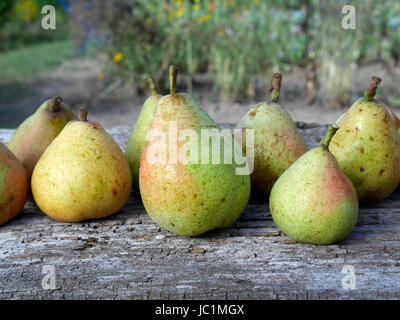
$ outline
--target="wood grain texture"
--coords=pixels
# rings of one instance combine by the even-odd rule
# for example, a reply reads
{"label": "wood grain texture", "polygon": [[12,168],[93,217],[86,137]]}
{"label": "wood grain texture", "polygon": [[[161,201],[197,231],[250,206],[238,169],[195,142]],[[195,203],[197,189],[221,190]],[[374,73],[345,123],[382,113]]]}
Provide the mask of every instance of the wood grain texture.
{"label": "wood grain texture", "polygon": [[[267,203],[251,201],[240,218],[232,227],[193,238],[180,237],[161,229],[151,221],[137,197],[133,195],[122,211],[115,215],[105,219],[80,223],[61,223],[52,220],[38,210],[34,204],[28,202],[24,210],[16,219],[0,227],[0,299],[245,299],[400,299],[400,194],[397,190],[391,197],[382,201],[361,207],[357,225],[347,240],[334,245],[320,246],[297,243],[282,234],[275,226],[270,215]],[[309,147],[317,146],[327,127],[299,125]],[[56,290],[44,290],[41,284],[43,277],[42,270],[45,265],[54,265],[56,273]],[[355,289],[342,289],[342,280],[345,276],[341,269],[347,265],[354,266],[356,279]],[[127,127],[118,127],[108,130],[124,150],[131,130]],[[6,144],[14,131],[0,129],[0,140]]]}

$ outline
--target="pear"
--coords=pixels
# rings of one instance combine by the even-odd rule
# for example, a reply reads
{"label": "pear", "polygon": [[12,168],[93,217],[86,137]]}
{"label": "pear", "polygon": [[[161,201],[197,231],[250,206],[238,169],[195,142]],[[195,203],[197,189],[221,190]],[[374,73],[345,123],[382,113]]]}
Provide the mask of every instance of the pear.
{"label": "pear", "polygon": [[397,131],[400,129],[400,120],[389,106],[385,105],[385,106],[390,117]]}
{"label": "pear", "polygon": [[271,214],[275,223],[282,232],[296,241],[322,245],[331,244],[346,238],[355,226],[358,214],[358,200],[355,188],[351,181],[340,169],[338,162],[328,149],[329,143],[337,128],[330,126],[320,146],[309,151],[301,157],[287,170],[279,178],[272,189],[269,202]]}
{"label": "pear", "polygon": [[[251,155],[247,154],[248,158],[254,165],[254,169],[251,175],[252,194],[256,196],[264,196],[270,192],[274,184],[283,172],[287,169],[301,156],[308,150],[304,140],[290,116],[282,107],[278,102],[282,77],[280,73],[275,73],[273,76],[270,91],[272,94],[272,101],[259,103],[246,114],[236,127],[238,129],[254,129],[254,158],[250,159]],[[246,142],[243,140],[243,151],[246,147]]]}
{"label": "pear", "polygon": [[22,164],[6,146],[0,142],[0,226],[15,217],[23,208],[27,198],[28,186],[27,174]]}
{"label": "pear", "polygon": [[[212,150],[216,151],[218,157],[224,157],[225,149],[219,148],[212,144],[214,138],[222,138],[221,129],[210,117],[189,95],[175,92],[177,71],[174,66],[170,66],[170,94],[160,99],[154,118],[150,135],[142,154],[140,166],[139,179],[140,192],[144,206],[150,217],[160,226],[179,235],[194,236],[202,234],[210,230],[224,228],[234,223],[246,206],[250,192],[250,178],[248,173],[243,175],[237,174],[238,164],[227,161],[211,161],[209,156]],[[232,139],[231,135],[225,134],[224,141],[232,144],[235,151],[241,151],[239,145]],[[205,139],[204,147],[200,148],[200,141],[206,130],[210,135],[210,139]],[[182,134],[188,134],[190,139],[182,139]]]}
{"label": "pear", "polygon": [[33,170],[37,162],[47,147],[61,131],[68,122],[76,118],[76,117],[68,106],[64,103],[60,97],[53,98],[55,99],[45,101],[36,111],[34,114],[29,117],[17,128],[8,145],[9,148],[23,164],[28,175],[29,182],[30,181]]}
{"label": "pear", "polygon": [[386,109],[387,107],[387,112],[389,113],[391,120],[392,121],[394,125],[396,130],[399,137],[400,139],[400,120],[389,106],[385,105]]}
{"label": "pear", "polygon": [[146,144],[147,135],[151,128],[155,112],[159,101],[161,97],[157,92],[154,83],[152,79],[148,80],[151,90],[152,94],[144,103],[141,111],[128,142],[127,149],[126,147],[125,155],[131,170],[133,186],[134,190],[137,191],[139,190],[139,177],[140,159],[144,148]]}
{"label": "pear", "polygon": [[120,148],[108,133],[96,122],[87,121],[87,110],[79,110],[79,121],[70,121],[49,146],[39,160],[33,171],[31,187],[35,202],[41,210],[55,220],[66,222],[77,222],[82,220],[103,218],[116,212],[122,208],[129,198],[131,187],[131,176],[128,164]]}
{"label": "pear", "polygon": [[[384,109],[386,109],[386,110],[389,115],[390,120],[393,124],[394,125],[397,132],[400,138],[400,120],[393,111],[390,107],[384,104],[383,105]],[[343,114],[336,122],[337,125],[342,119],[343,118],[345,114]]]}
{"label": "pear", "polygon": [[395,190],[399,183],[400,179],[400,142],[392,117],[385,104],[374,99],[375,93],[378,85],[382,80],[377,77],[373,77],[370,87],[365,93],[363,98],[358,99],[337,123],[339,129],[331,141],[329,148],[332,153],[337,159],[342,170],[352,181],[357,191],[360,201],[366,202],[379,200],[388,196]]}

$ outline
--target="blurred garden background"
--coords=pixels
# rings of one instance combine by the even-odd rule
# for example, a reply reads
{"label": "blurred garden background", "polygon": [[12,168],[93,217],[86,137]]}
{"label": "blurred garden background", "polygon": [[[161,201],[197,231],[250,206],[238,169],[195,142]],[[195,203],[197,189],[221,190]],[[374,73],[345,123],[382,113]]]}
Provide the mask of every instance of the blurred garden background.
{"label": "blurred garden background", "polygon": [[[143,102],[149,94],[145,79],[152,76],[161,94],[168,93],[167,73],[169,64],[175,64],[181,72],[178,81],[179,90],[191,93],[217,122],[237,122],[254,103],[267,99],[270,79],[275,71],[283,72],[282,103],[296,121],[326,123],[334,122],[368,86],[372,74],[384,78],[377,96],[386,101],[396,112],[400,113],[400,0],[358,0],[354,1],[310,0],[75,0],[1,0],[0,5],[0,128],[15,128],[45,100],[60,95],[75,111],[81,106],[89,107],[90,117],[106,126],[125,125],[133,126]],[[356,10],[356,30],[342,28],[342,6],[352,4]],[[43,30],[41,23],[45,15],[41,11],[46,4],[56,7],[56,30]]]}

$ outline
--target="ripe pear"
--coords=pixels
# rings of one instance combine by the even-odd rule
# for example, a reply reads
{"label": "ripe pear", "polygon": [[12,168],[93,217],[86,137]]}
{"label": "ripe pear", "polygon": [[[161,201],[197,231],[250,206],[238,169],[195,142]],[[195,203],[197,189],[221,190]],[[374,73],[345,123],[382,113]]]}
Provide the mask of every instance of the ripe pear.
{"label": "ripe pear", "polygon": [[[224,154],[222,143],[219,149],[209,142],[214,138],[220,139],[221,129],[202,108],[198,106],[191,96],[181,93],[175,93],[176,79],[176,69],[171,65],[170,70],[170,94],[160,99],[153,122],[150,137],[142,153],[139,176],[140,191],[145,208],[151,218],[160,226],[179,235],[190,236],[195,236],[217,228],[224,228],[232,224],[240,215],[246,206],[250,192],[250,178],[248,174],[238,175],[236,171],[236,163],[225,164],[220,158],[214,163],[209,159],[210,149],[214,150],[222,158]],[[240,150],[238,144],[232,139],[231,135],[226,135],[223,141],[233,144],[235,151]],[[211,139],[207,139],[204,148],[200,148],[200,141],[207,128]],[[189,141],[180,138],[182,134],[189,135]],[[189,160],[184,157],[190,154]]]}
{"label": "ripe pear", "polygon": [[162,96],[157,93],[154,83],[152,79],[148,79],[149,83],[152,93],[152,94],[144,103],[141,111],[128,142],[128,144],[125,152],[125,156],[129,164],[132,176],[133,187],[135,191],[139,191],[139,177],[140,159],[144,148],[146,144],[147,135],[151,128],[155,112],[159,101]]}
{"label": "ripe pear", "polygon": [[76,118],[76,117],[68,106],[64,103],[60,97],[53,98],[55,99],[45,101],[36,111],[34,114],[29,117],[17,128],[8,145],[9,148],[22,163],[24,166],[30,181],[33,170],[37,162],[47,147],[57,136],[68,122]]}
{"label": "ripe pear", "polygon": [[28,181],[26,172],[22,164],[6,146],[0,142],[0,226],[15,217],[23,208],[27,198],[28,188]]}
{"label": "ripe pear", "polygon": [[382,199],[388,196],[395,190],[399,183],[400,179],[400,141],[391,115],[388,111],[388,107],[385,104],[374,99],[375,93],[378,85],[382,80],[377,77],[373,77],[370,88],[366,91],[363,98],[358,99],[338,122],[339,129],[331,141],[329,148],[332,153],[337,159],[343,172],[351,179],[357,191],[360,201],[374,201]]}
{"label": "ripe pear", "polygon": [[386,108],[388,113],[389,113],[389,115],[397,131],[398,130],[400,129],[400,120],[389,106],[385,105]]}
{"label": "ripe pear", "polygon": [[358,213],[358,200],[356,191],[351,181],[340,169],[338,162],[328,149],[329,142],[337,129],[333,127],[329,127],[325,137],[319,146],[307,152],[301,157],[286,171],[282,174],[273,187],[270,196],[270,211],[275,223],[281,231],[291,238],[297,241],[315,244],[330,244],[346,238],[356,224]]}
{"label": "ripe pear", "polygon": [[[272,101],[259,103],[246,114],[236,127],[238,129],[254,129],[254,158],[250,159],[251,155],[247,154],[249,161],[253,161],[254,165],[254,169],[251,175],[252,194],[258,196],[264,196],[270,192],[274,184],[283,172],[287,169],[301,156],[307,151],[304,139],[299,132],[294,122],[290,116],[278,102],[282,77],[280,73],[275,73],[273,77],[270,90],[272,93]],[[243,152],[246,147],[246,141],[243,139]]]}
{"label": "ripe pear", "polygon": [[87,111],[82,109],[79,113],[79,121],[74,120],[68,123],[58,136],[49,146],[43,154],[34,169],[32,177],[32,191],[35,202],[41,210],[55,220],[66,222],[75,222],[106,217],[120,210],[128,200],[131,188],[131,176],[128,164],[120,148],[108,133],[96,122],[87,121]]}
{"label": "ripe pear", "polygon": [[[400,138],[400,120],[390,107],[384,104],[383,105],[383,106],[386,110],[389,115],[389,117],[395,127],[396,130]],[[343,118],[345,114],[343,114],[336,122],[336,124],[338,124],[342,118]]]}
{"label": "ripe pear", "polygon": [[397,133],[400,139],[400,120],[389,106],[385,105],[386,109],[387,107],[387,112],[388,112],[393,123],[395,127]]}

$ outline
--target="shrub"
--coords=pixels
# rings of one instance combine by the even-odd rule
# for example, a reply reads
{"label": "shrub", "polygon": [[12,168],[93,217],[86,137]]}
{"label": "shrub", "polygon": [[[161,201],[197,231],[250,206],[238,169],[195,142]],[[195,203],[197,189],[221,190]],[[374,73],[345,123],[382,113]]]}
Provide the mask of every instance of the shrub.
{"label": "shrub", "polygon": [[[370,1],[356,0],[351,3],[357,8],[357,30],[342,30],[341,25],[341,9],[348,1],[308,0],[241,0],[212,0],[208,1],[192,0],[118,0],[112,1],[90,0],[74,0],[73,12],[70,16],[71,33],[79,46],[83,48],[90,38],[101,39],[104,50],[120,75],[125,79],[135,84],[139,92],[144,89],[146,77],[154,77],[159,88],[165,88],[167,84],[166,77],[169,63],[176,64],[185,77],[188,91],[191,91],[193,75],[198,72],[208,72],[223,100],[235,100],[254,95],[255,87],[255,76],[263,76],[268,84],[272,71],[279,69],[284,72],[294,65],[304,66],[308,73],[307,80],[313,82],[312,88],[321,88],[320,100],[329,105],[335,106],[346,103],[346,93],[351,83],[349,71],[351,65],[382,59],[387,64],[399,63],[400,57],[400,2],[393,0],[383,0]],[[310,101],[314,100],[311,92]]]}

